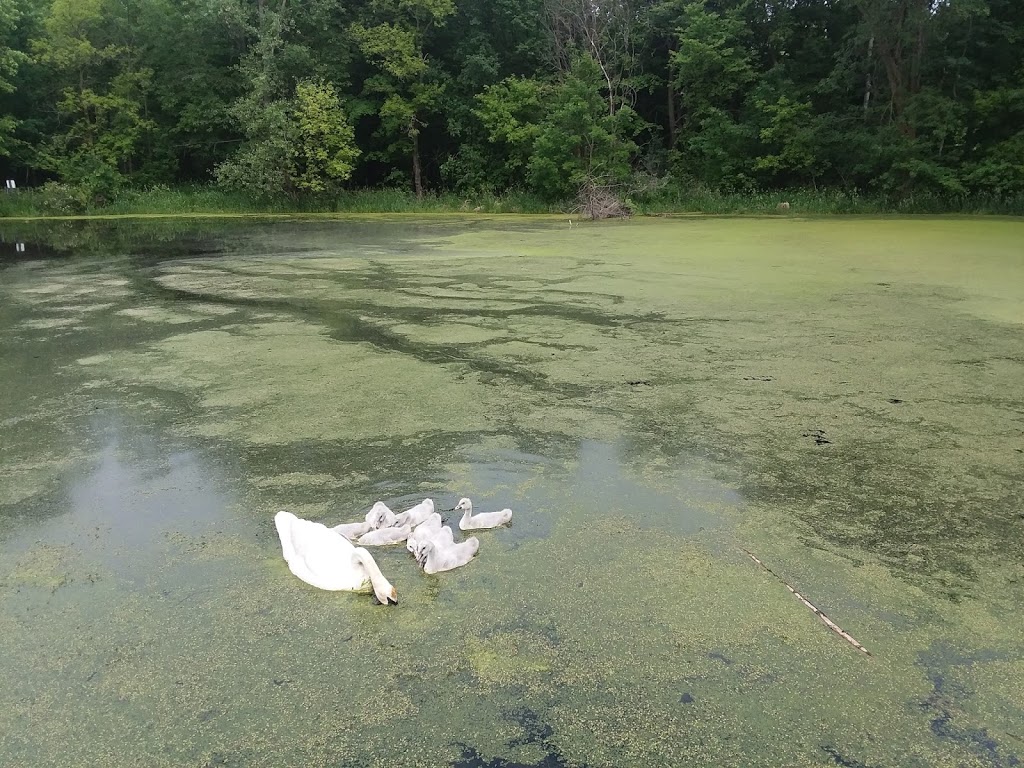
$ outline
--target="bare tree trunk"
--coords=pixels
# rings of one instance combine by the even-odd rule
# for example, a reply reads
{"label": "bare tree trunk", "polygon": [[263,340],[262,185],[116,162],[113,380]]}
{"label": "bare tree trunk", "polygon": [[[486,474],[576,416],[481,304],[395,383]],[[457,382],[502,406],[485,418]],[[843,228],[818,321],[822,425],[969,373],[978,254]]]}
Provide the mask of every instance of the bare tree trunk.
{"label": "bare tree trunk", "polygon": [[423,191],[421,173],[421,166],[419,145],[418,138],[418,130],[414,130],[410,132],[412,143],[413,181],[416,197],[421,200],[423,197]]}
{"label": "bare tree trunk", "polygon": [[[932,0],[855,0],[855,4],[860,8],[865,26],[869,34],[869,53],[876,55],[883,66],[889,93],[889,118],[906,137],[915,138],[915,129],[905,113],[910,102],[921,90],[924,55],[927,47],[929,26],[932,20]],[[877,98],[875,83],[870,83],[870,97],[865,93],[865,110],[870,104],[870,98]]]}
{"label": "bare tree trunk", "polygon": [[615,93],[611,77],[608,72],[608,71],[598,57],[597,62],[605,78],[608,90],[609,115],[613,117],[615,114]]}
{"label": "bare tree trunk", "polygon": [[668,117],[669,139],[669,149],[675,149],[677,138],[677,127],[675,101],[674,85],[670,80],[667,87],[667,101]]}
{"label": "bare tree trunk", "polygon": [[886,74],[889,87],[890,101],[890,120],[898,124],[902,133],[906,133],[906,125],[903,119],[903,113],[906,106],[907,98],[905,74],[905,63],[902,58],[902,50],[898,47],[894,48],[886,46],[881,48],[881,58],[885,66]]}
{"label": "bare tree trunk", "polygon": [[544,0],[545,15],[550,35],[552,57],[558,70],[564,73],[570,70],[575,53],[587,50],[600,67],[608,92],[609,115],[614,116],[619,107],[625,104],[635,105],[634,87],[629,81],[635,66],[635,45],[633,33],[641,12],[642,0]]}
{"label": "bare tree trunk", "polygon": [[919,8],[916,23],[917,27],[915,36],[913,53],[911,58],[910,81],[910,90],[912,94],[920,93],[921,87],[921,79],[922,67],[926,43],[925,32],[929,17],[928,10],[929,0],[924,0]]}
{"label": "bare tree trunk", "polygon": [[866,78],[864,102],[863,107],[865,119],[867,116],[872,96],[872,73],[873,69],[872,58],[875,39],[873,35],[869,38],[867,60],[868,64]]}

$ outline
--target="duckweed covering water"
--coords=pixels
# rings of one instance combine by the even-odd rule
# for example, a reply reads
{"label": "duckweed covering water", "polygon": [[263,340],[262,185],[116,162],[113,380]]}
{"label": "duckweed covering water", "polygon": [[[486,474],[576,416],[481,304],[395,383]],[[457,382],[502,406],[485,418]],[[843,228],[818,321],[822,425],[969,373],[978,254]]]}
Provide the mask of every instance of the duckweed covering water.
{"label": "duckweed covering water", "polygon": [[[1024,478],[1023,224],[996,220],[661,220],[571,228],[555,218],[110,224],[15,234],[29,241],[27,260],[0,263],[1,440],[0,475],[0,757],[17,765],[677,766],[682,765],[1012,766],[1024,759],[1024,528],[1019,489]],[[321,593],[293,579],[282,560],[270,517],[280,508],[327,521],[355,520],[376,497],[402,507],[427,495],[446,508],[466,494],[481,508],[515,507],[513,527],[481,534],[481,554],[467,569],[425,577],[401,547],[379,552],[378,562],[399,591],[398,608],[375,607],[367,596]],[[743,554],[750,548],[873,652],[866,658],[837,637]]]}

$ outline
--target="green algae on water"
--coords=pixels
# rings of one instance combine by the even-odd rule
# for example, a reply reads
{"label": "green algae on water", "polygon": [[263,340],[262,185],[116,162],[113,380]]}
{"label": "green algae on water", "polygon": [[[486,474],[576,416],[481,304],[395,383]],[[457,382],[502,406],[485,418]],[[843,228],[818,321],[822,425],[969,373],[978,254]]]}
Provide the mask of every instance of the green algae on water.
{"label": "green algae on water", "polygon": [[[0,757],[25,765],[496,765],[502,760],[540,766],[1010,765],[1021,759],[1024,572],[1018,492],[1022,476],[1021,224],[1010,220],[788,219],[651,220],[567,228],[556,220],[310,223],[147,224],[131,233],[116,226],[58,233],[77,260],[5,265],[0,316],[5,361],[0,505],[0,651],[7,660],[0,689]],[[330,523],[358,519],[378,497],[399,508],[429,494],[444,508],[470,494],[481,508],[514,507],[512,528],[481,533],[481,553],[467,568],[426,578],[401,547],[374,553],[401,598],[389,611],[358,595],[327,595],[290,577],[269,520],[278,508]],[[747,547],[873,651],[870,659],[848,647],[742,553]],[[74,336],[40,325],[55,320],[75,322]]]}

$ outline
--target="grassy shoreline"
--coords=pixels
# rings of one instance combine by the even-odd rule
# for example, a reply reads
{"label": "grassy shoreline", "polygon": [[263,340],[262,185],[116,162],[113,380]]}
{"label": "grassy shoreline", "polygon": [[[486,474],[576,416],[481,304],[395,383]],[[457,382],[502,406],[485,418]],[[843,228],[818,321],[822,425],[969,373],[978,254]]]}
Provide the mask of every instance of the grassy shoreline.
{"label": "grassy shoreline", "polygon": [[[73,194],[63,195],[34,189],[0,197],[0,219],[12,220],[198,216],[211,217],[389,214],[523,214],[573,215],[573,201],[549,202],[528,193],[512,192],[500,195],[461,196],[450,193],[431,194],[420,200],[405,190],[386,189],[350,191],[330,200],[257,200],[208,186],[126,190],[107,203],[83,205]],[[665,188],[656,193],[627,199],[637,215],[723,214],[742,215],[793,214],[804,215],[915,215],[927,214],[996,215],[1024,216],[1024,198],[965,197],[960,199],[920,194],[895,201],[839,191],[792,190],[744,193],[723,193],[703,189]]]}

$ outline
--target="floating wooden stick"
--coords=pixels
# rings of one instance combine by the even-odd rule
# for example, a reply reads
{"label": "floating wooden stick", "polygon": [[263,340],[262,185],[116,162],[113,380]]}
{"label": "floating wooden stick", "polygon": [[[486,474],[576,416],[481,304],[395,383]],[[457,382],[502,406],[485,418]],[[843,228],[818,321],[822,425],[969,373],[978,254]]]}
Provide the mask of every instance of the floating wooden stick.
{"label": "floating wooden stick", "polygon": [[742,549],[748,556],[763,569],[779,581],[799,600],[807,607],[830,629],[866,655],[871,656],[870,652],[859,642],[835,623],[767,566],[750,551]]}

